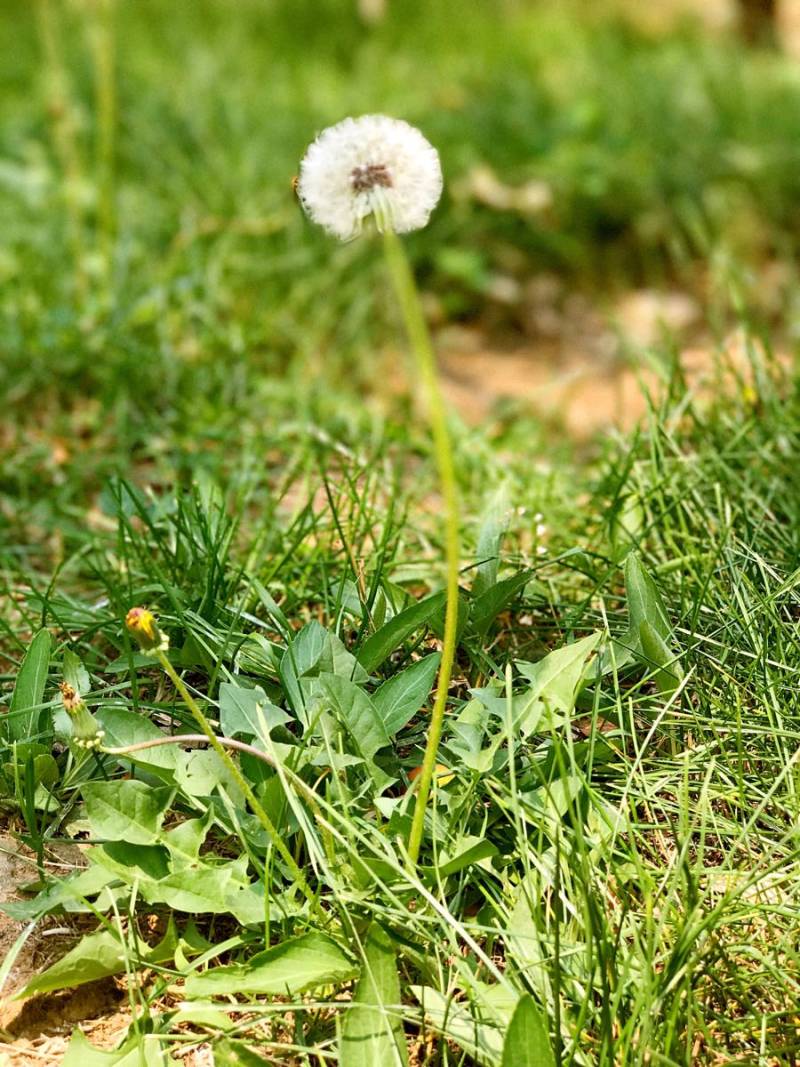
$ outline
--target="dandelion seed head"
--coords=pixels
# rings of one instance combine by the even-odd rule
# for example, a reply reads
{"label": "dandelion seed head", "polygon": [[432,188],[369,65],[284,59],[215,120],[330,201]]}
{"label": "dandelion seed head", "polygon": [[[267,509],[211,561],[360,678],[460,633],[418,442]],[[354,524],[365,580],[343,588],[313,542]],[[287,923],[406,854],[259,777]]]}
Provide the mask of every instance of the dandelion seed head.
{"label": "dandelion seed head", "polygon": [[338,239],[349,240],[360,234],[365,218],[373,217],[378,229],[406,233],[425,226],[441,195],[442,175],[438,153],[418,130],[404,121],[381,115],[367,115],[356,118],[348,118],[323,131],[309,147],[301,163],[297,190],[300,201],[309,217]]}

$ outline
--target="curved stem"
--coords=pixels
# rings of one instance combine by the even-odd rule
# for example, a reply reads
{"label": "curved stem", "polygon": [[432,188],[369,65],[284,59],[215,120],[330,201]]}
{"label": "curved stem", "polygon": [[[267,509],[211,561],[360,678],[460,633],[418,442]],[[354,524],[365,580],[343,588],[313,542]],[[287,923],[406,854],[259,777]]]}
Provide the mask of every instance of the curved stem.
{"label": "curved stem", "polygon": [[[318,901],[305,876],[250,786],[211,727],[203,712],[170,662],[164,651],[159,649],[155,654],[163,668],[170,677],[184,702],[195,718],[202,731],[202,740],[207,741],[222,760],[250,804],[253,811],[270,838],[274,847],[285,863],[303,893],[315,909],[319,906]],[[242,743],[236,742],[227,746],[239,749]],[[127,752],[135,750],[138,746],[129,746]],[[246,751],[258,752],[245,747]],[[173,741],[171,737],[164,741]],[[259,754],[260,759],[265,754]]]}
{"label": "curved stem", "polygon": [[[319,798],[313,789],[300,777],[269,754],[248,743],[215,735],[217,745],[247,754],[263,762],[277,773],[279,778],[286,777],[298,791],[303,794],[320,822],[325,839],[326,849],[329,860],[334,860],[334,853],[327,828],[320,815]],[[101,752],[108,755],[123,756],[165,745],[176,744],[209,743],[208,734],[182,734],[171,736],[164,736],[122,747],[102,747]]]}
{"label": "curved stem", "polygon": [[446,569],[446,600],[443,644],[436,696],[431,718],[408,845],[409,858],[412,864],[417,864],[423,836],[425,814],[435,768],[456,647],[458,611],[458,583],[460,550],[458,492],[452,448],[448,429],[446,408],[441,388],[435,356],[420,302],[417,287],[402,243],[395,233],[388,229],[384,236],[386,260],[405,324],[418,373],[424,387],[444,508]]}
{"label": "curved stem", "polygon": [[[181,734],[170,736],[164,736],[120,747],[112,747],[102,746],[101,751],[105,754],[119,756],[123,756],[165,745],[174,744],[187,744],[208,743],[209,739],[206,733],[200,734]],[[272,768],[276,769],[276,761],[266,753],[245,742],[214,735],[221,746],[246,753],[264,762]]]}

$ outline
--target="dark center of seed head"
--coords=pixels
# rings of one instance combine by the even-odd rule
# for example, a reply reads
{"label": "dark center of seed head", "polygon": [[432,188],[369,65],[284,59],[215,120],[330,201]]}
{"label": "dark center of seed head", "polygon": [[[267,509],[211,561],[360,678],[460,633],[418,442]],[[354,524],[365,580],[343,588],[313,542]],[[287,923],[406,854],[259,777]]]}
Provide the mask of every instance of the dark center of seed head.
{"label": "dark center of seed head", "polygon": [[385,164],[376,163],[355,167],[351,173],[351,182],[354,193],[368,192],[377,186],[388,188],[392,187],[392,179]]}

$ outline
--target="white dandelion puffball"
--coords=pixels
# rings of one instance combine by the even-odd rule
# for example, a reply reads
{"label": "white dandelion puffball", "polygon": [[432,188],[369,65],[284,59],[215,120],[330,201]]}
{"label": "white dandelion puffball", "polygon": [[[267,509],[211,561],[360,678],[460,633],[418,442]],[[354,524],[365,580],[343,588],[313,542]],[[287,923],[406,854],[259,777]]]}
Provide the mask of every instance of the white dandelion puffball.
{"label": "white dandelion puffball", "polygon": [[438,153],[417,129],[404,121],[381,115],[367,115],[356,118],[348,118],[324,130],[309,147],[301,163],[297,191],[306,214],[331,234],[343,240],[350,240],[360,233],[365,219],[372,215],[379,232],[389,229],[397,233],[406,233],[425,226],[441,195],[443,181]]}

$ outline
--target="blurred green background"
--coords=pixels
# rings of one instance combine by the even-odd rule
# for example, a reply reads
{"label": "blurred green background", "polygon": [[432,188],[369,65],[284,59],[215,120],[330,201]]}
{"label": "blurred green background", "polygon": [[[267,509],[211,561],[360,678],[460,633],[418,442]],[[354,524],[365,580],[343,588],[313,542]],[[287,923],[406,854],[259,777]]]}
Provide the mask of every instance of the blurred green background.
{"label": "blurred green background", "polygon": [[430,227],[408,241],[435,321],[483,322],[525,337],[525,314],[504,279],[523,280],[548,270],[593,293],[679,281],[723,315],[733,287],[740,305],[783,312],[793,273],[766,302],[755,269],[776,259],[792,265],[800,231],[800,77],[795,61],[775,50],[744,48],[732,26],[711,27],[668,2],[644,25],[619,3],[388,0],[383,17],[370,20],[356,0],[197,0],[179,4],[153,0],[3,0],[0,24],[0,268],[4,370],[11,397],[75,389],[169,411],[189,393],[234,401],[251,367],[260,374],[298,366],[300,376],[332,371],[369,384],[371,368],[353,360],[386,337],[386,310],[375,250],[368,241],[337,247],[303,220],[289,184],[305,146],[318,130],[348,114],[384,111],[418,124],[442,152],[448,192]]}

